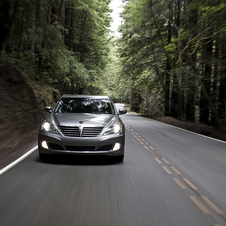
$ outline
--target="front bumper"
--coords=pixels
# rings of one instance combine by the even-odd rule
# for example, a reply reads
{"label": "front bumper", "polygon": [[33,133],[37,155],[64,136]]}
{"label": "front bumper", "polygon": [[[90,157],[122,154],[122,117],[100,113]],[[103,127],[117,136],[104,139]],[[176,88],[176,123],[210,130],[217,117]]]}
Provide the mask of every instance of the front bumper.
{"label": "front bumper", "polygon": [[[125,138],[123,134],[117,135],[113,135],[94,137],[70,137],[62,136],[59,134],[41,131],[40,130],[38,140],[38,147],[39,153],[44,154],[52,155],[53,154],[59,154],[82,155],[95,155],[116,156],[120,156],[124,154],[124,148]],[[120,143],[120,147],[119,150],[113,151],[113,148],[116,143]],[[45,140],[49,149],[43,148],[41,144]]]}

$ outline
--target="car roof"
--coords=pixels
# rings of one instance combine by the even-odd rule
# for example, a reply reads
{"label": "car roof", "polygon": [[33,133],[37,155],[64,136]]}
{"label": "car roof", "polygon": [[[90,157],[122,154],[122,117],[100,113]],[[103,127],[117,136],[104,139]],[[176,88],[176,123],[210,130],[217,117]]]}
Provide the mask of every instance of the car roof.
{"label": "car roof", "polygon": [[86,98],[101,99],[109,99],[111,98],[107,96],[93,95],[77,95],[65,94],[61,97],[64,98]]}

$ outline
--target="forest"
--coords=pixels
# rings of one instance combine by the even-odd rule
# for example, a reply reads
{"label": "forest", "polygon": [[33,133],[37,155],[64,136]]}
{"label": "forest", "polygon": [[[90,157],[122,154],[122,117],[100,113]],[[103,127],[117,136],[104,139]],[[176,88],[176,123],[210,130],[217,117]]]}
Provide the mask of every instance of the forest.
{"label": "forest", "polygon": [[61,93],[109,95],[114,101],[129,103],[132,111],[150,115],[169,116],[183,121],[198,122],[214,126],[221,130],[226,132],[226,50],[226,1],[219,0],[123,0],[123,11],[121,15],[123,21],[119,29],[121,37],[114,37],[110,31],[111,16],[110,0],[0,0],[0,48],[1,56],[11,62],[23,75],[30,83],[40,84],[55,88]]}
{"label": "forest", "polygon": [[105,66],[108,62],[109,43],[110,37],[108,37],[109,28],[111,19],[109,15],[110,10],[108,6],[110,1],[102,0],[1,0],[0,6],[1,10],[1,30],[0,49],[17,67],[29,80],[48,85],[56,88],[62,93],[88,93],[92,92],[97,93],[102,92],[101,82]]}

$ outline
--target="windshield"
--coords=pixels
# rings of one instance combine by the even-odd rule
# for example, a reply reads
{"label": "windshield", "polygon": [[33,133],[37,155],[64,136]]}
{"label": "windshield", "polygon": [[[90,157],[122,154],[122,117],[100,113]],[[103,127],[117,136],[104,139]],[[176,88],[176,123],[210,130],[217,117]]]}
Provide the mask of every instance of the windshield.
{"label": "windshield", "polygon": [[75,98],[62,98],[58,103],[55,109],[54,113],[84,113],[103,114],[115,114],[114,109],[109,99],[103,99]]}

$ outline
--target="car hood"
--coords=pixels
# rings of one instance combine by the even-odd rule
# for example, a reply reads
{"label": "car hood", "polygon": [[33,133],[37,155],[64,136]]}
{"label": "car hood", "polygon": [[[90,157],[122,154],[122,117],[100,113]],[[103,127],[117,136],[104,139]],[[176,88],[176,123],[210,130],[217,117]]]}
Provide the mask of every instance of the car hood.
{"label": "car hood", "polygon": [[50,116],[52,121],[58,126],[81,126],[88,127],[92,126],[105,127],[114,119],[117,117],[115,115],[97,114],[77,113],[56,113],[58,114],[53,114]]}

